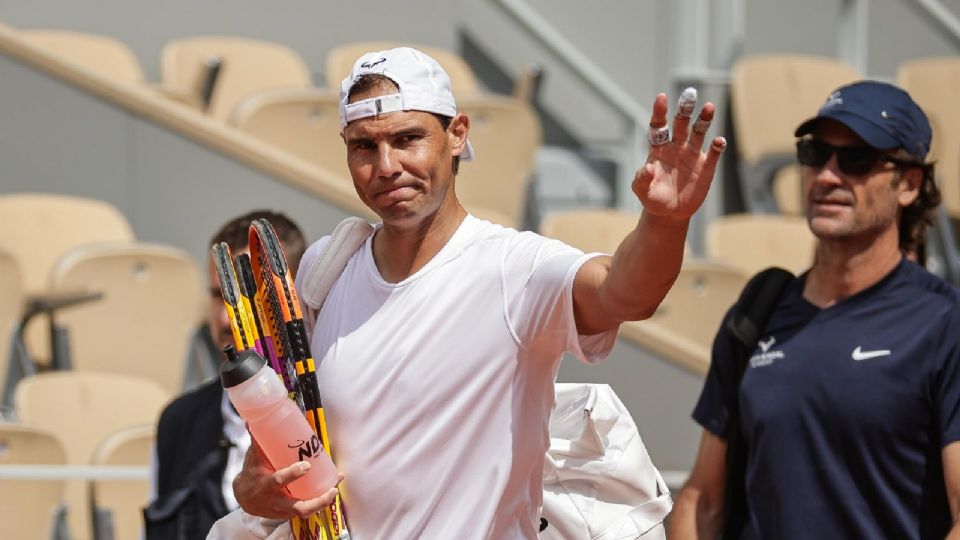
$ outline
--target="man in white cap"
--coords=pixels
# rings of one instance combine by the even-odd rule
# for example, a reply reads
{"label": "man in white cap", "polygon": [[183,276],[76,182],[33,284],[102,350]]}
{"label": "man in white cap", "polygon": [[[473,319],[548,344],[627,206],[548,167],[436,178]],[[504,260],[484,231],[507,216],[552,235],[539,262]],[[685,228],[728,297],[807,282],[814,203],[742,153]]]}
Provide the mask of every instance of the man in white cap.
{"label": "man in white cap", "polygon": [[[338,468],[345,474],[343,498],[353,539],[529,539],[538,537],[543,461],[548,439],[548,419],[554,401],[553,384],[564,351],[586,362],[602,361],[614,344],[620,322],[650,317],[679,273],[688,221],[704,199],[726,141],[716,137],[707,152],[700,151],[715,108],[708,102],[691,128],[695,96],[686,91],[669,136],[666,95],[656,97],[651,123],[649,159],[636,174],[633,189],[646,211],[613,256],[584,253],[533,233],[514,231],[470,216],[457,199],[454,186],[459,162],[476,158],[469,141],[470,118],[457,112],[448,77],[435,60],[415,49],[402,48],[362,55],[340,87],[340,118],[348,165],[358,196],[383,220],[346,266],[320,311],[311,345]],[[233,487],[245,513],[279,520],[313,513],[330,502],[335,490],[309,501],[294,500],[282,486],[304,474],[299,464],[276,471],[254,450]],[[326,237],[307,250],[300,268],[308,268],[326,243]]]}

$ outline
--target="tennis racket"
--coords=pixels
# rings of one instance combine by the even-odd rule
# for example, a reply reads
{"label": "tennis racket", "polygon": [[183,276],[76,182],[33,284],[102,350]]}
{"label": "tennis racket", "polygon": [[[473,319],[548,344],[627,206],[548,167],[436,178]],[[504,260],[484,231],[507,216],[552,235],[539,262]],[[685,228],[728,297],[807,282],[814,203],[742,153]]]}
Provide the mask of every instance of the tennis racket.
{"label": "tennis racket", "polygon": [[[308,421],[328,454],[330,450],[330,441],[316,377],[314,360],[311,354],[300,303],[291,273],[278,238],[273,228],[266,219],[260,219],[251,223],[249,240],[252,275],[256,284],[256,300],[263,308],[263,324],[273,336],[278,356],[285,359],[289,373],[291,365],[297,394]],[[323,528],[332,540],[346,540],[350,538],[341,501],[339,494],[331,505],[324,510]],[[312,534],[312,528],[304,529],[303,524],[292,519],[291,527],[296,538],[303,538],[302,533]]]}

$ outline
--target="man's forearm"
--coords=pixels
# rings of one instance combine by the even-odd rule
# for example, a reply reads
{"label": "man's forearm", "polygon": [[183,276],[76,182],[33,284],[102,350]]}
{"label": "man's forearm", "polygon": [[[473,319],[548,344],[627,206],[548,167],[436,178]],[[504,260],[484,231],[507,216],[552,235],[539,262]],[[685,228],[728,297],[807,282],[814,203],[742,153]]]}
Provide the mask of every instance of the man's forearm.
{"label": "man's forearm", "polygon": [[652,315],[674,282],[682,264],[684,247],[689,220],[677,220],[655,216],[645,212],[634,230],[623,240],[613,256],[608,273],[600,291],[601,300],[610,316],[621,321],[646,319]]}
{"label": "man's forearm", "polygon": [[679,493],[668,521],[668,538],[684,540],[691,539],[714,539],[718,537],[722,526],[722,509],[709,503],[698,489],[685,487]]}

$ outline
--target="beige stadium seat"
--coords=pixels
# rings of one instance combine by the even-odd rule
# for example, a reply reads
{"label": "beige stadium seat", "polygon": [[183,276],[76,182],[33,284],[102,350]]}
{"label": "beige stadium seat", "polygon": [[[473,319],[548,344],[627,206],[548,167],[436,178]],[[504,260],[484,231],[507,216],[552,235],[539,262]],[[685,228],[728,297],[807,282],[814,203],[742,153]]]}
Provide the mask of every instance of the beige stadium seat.
{"label": "beige stadium seat", "polygon": [[547,215],[541,223],[540,232],[545,236],[558,239],[585,252],[596,252],[613,254],[626,235],[638,225],[640,214],[621,210],[601,208],[603,209],[586,209],[555,212]]}
{"label": "beige stadium seat", "polygon": [[645,321],[623,323],[620,335],[637,343],[658,355],[696,373],[705,374],[709,366],[712,342],[726,312],[735,302],[748,279],[748,275],[740,270],[716,263],[701,261],[691,261],[684,264],[675,283],[653,316]]}
{"label": "beige stadium seat", "polygon": [[899,66],[897,74],[897,84],[909,92],[930,118],[933,128],[933,146],[930,158],[937,161],[936,170],[939,184],[943,195],[943,203],[953,220],[960,220],[960,102],[956,99],[960,92],[960,56],[935,58],[921,58],[905,62]]}
{"label": "beige stadium seat", "polygon": [[47,50],[76,65],[116,82],[128,84],[139,84],[144,82],[144,75],[138,60],[129,47],[124,43],[108,36],[64,30],[44,29],[22,30],[22,35],[28,41]]}
{"label": "beige stadium seat", "polygon": [[[852,67],[835,59],[815,56],[779,54],[744,57],[734,65],[731,72],[731,94],[732,116],[740,165],[740,181],[748,212],[773,212],[777,210],[771,186],[775,173],[784,166],[795,162],[795,143],[794,130],[804,120],[814,115],[830,93],[838,87],[861,78],[860,74]],[[797,175],[791,182],[800,182]]]}
{"label": "beige stadium seat", "polygon": [[61,258],[51,275],[52,286],[63,289],[83,289],[103,293],[103,299],[65,310],[57,316],[57,323],[67,329],[70,346],[70,361],[73,369],[80,371],[105,371],[134,375],[153,380],[173,394],[182,389],[189,339],[195,323],[197,299],[201,298],[200,275],[195,263],[186,253],[173,247],[145,244],[99,245],[76,248]]}
{"label": "beige stadium seat", "polygon": [[[150,493],[150,480],[95,480],[91,482],[91,500],[95,514],[95,528],[99,538],[114,538],[120,540],[139,540],[143,526],[142,509],[149,503]],[[106,437],[95,450],[91,461],[94,465],[117,466],[133,466],[150,467],[155,438],[155,428],[153,424],[123,429]]]}
{"label": "beige stadium seat", "polygon": [[[17,480],[5,479],[0,482],[0,539],[44,539],[51,538],[57,514],[64,498],[64,480]],[[10,423],[0,423],[0,465],[66,465],[66,452],[59,439],[51,431]]]}
{"label": "beige stadium seat", "polygon": [[350,182],[350,176],[346,163],[345,145],[339,134],[338,96],[328,91],[313,89],[288,89],[264,92],[250,97],[237,106],[229,122],[235,127],[272,145],[335,173]]}
{"label": "beige stadium seat", "polygon": [[84,70],[91,72],[122,85],[135,85],[192,108],[200,108],[197,100],[191,95],[147,82],[139,61],[128,46],[122,42],[107,36],[65,30],[41,29],[27,29],[20,33],[29,42]]}
{"label": "beige stadium seat", "polygon": [[513,220],[510,226],[517,227],[522,224],[528,186],[533,170],[536,153],[541,144],[541,129],[538,117],[530,105],[518,99],[506,97],[473,95],[457,97],[458,109],[470,118],[471,124],[469,137],[477,156],[475,161],[461,163],[456,183],[457,194],[460,200],[468,210],[476,206],[492,209]]}
{"label": "beige stadium seat", "polygon": [[780,214],[791,216],[805,216],[805,207],[802,180],[802,167],[795,163],[784,166],[774,173],[772,183],[773,197],[777,208]]}
{"label": "beige stadium seat", "polygon": [[359,57],[368,52],[381,51],[399,47],[411,47],[419,50],[434,58],[444,69],[450,78],[452,90],[455,95],[471,94],[478,93],[479,89],[476,77],[471,68],[461,56],[449,50],[412,43],[378,41],[352,42],[335,47],[328,52],[326,60],[326,78],[328,87],[338,93],[342,81],[350,72],[354,64]]}
{"label": "beige stadium seat", "polygon": [[13,347],[16,329],[18,325],[23,305],[24,296],[20,269],[15,259],[7,253],[0,251],[0,305],[0,390],[6,398],[7,393],[6,382],[12,363],[20,361],[19,355],[14,353]]}
{"label": "beige stadium seat", "polygon": [[199,36],[176,39],[165,44],[161,54],[161,79],[165,87],[200,95],[207,76],[207,67],[212,58],[219,60],[219,70],[207,110],[213,118],[226,121],[239,102],[251,95],[268,90],[286,88],[307,88],[312,86],[311,73],[299,54],[287,46],[278,43],[231,36]]}
{"label": "beige stadium seat", "polygon": [[77,246],[105,242],[131,242],[134,238],[133,231],[123,214],[110,204],[99,200],[58,194],[20,193],[0,196],[0,226],[8,233],[0,236],[0,248],[13,256],[21,267],[24,286],[28,293],[40,293],[47,290],[50,272],[58,258],[67,251]]}
{"label": "beige stadium seat", "polygon": [[804,217],[763,214],[737,214],[715,218],[706,227],[706,251],[708,258],[739,269],[750,275],[770,266],[778,266],[799,275],[813,264],[816,246],[816,238],[811,232]]}
{"label": "beige stadium seat", "polygon": [[[103,201],[68,195],[32,193],[0,194],[0,227],[8,233],[0,236],[0,249],[12,255],[20,267],[24,291],[28,298],[49,293],[49,279],[53,267],[59,257],[74,247],[104,242],[133,242],[134,235],[130,225],[119,209]],[[44,324],[46,317],[33,319],[26,332],[26,344],[31,356],[38,360],[50,358],[49,335]]]}
{"label": "beige stadium seat", "polygon": [[[163,407],[173,395],[155,382],[143,378],[114,373],[78,372],[44,373],[26,378],[16,388],[14,401],[17,414],[24,424],[54,432],[63,441],[68,465],[86,465],[90,463],[95,449],[106,436],[122,429],[146,424],[155,425]],[[87,483],[81,480],[67,481],[68,522],[71,535],[76,540],[84,540],[92,538],[88,489]]]}

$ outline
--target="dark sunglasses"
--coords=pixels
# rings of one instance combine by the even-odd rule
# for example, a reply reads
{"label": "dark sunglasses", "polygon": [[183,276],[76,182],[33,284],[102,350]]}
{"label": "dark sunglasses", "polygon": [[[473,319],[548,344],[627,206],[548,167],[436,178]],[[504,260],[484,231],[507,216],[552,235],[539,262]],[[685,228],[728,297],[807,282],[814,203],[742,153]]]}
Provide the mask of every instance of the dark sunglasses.
{"label": "dark sunglasses", "polygon": [[869,173],[881,162],[890,162],[900,166],[912,166],[917,164],[906,161],[896,159],[879,150],[865,146],[834,146],[816,139],[802,139],[796,142],[797,160],[801,165],[817,168],[821,168],[829,161],[831,156],[836,154],[838,166],[841,172],[848,175],[863,175]]}

